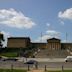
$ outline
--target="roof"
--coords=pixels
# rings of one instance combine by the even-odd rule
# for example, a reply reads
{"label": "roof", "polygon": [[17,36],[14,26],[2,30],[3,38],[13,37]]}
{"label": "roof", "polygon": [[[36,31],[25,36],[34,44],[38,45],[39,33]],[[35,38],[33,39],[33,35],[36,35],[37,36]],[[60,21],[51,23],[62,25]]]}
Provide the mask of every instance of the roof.
{"label": "roof", "polygon": [[72,43],[60,43],[63,44],[72,44]]}
{"label": "roof", "polygon": [[35,42],[31,44],[47,44],[45,43],[37,42],[39,43]]}
{"label": "roof", "polygon": [[10,37],[7,39],[31,39],[28,37]]}
{"label": "roof", "polygon": [[56,38],[51,38],[47,40],[59,40],[60,42],[60,39]]}

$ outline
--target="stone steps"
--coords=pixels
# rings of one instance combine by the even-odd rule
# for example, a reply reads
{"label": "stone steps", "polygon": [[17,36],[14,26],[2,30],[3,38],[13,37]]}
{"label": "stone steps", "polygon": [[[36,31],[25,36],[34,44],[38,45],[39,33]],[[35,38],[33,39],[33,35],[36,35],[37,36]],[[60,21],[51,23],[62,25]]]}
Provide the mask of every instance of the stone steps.
{"label": "stone steps", "polygon": [[44,49],[46,50],[41,50],[41,51],[37,53],[36,57],[40,58],[38,57],[42,58],[40,57],[44,58],[47,57],[51,57],[60,58],[58,57],[63,58],[71,54],[69,53],[65,50],[52,50]]}

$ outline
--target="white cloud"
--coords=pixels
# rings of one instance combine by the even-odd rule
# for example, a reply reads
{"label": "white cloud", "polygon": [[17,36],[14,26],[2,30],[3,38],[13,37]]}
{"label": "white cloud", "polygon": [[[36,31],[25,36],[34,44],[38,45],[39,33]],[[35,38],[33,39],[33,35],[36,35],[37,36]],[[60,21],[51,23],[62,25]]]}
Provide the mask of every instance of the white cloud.
{"label": "white cloud", "polygon": [[3,43],[3,47],[6,47],[7,45],[7,38],[11,36],[12,35],[8,32],[2,31],[0,32],[4,35],[4,39],[5,41]]}
{"label": "white cloud", "polygon": [[58,17],[62,19],[67,19],[72,20],[72,8],[68,8],[70,9],[66,9],[63,13],[61,10],[58,14]]}
{"label": "white cloud", "polygon": [[43,35],[42,37],[38,37],[34,42],[46,42],[47,39],[52,38],[48,35]]}
{"label": "white cloud", "polygon": [[70,40],[62,40],[62,43],[72,43],[72,41]]}
{"label": "white cloud", "polygon": [[58,32],[54,30],[47,30],[45,35],[41,36],[43,37],[37,37],[39,38],[34,41],[35,42],[42,42],[40,41],[45,42],[47,41],[47,39],[55,37],[56,38],[60,38],[60,32]]}
{"label": "white cloud", "polygon": [[50,23],[45,24],[49,27],[50,25]]}
{"label": "white cloud", "polygon": [[31,19],[32,18],[27,17],[21,12],[19,10],[19,12],[15,10],[12,8],[8,9],[9,10],[5,9],[1,9],[0,12],[0,24],[4,24],[11,27],[22,28],[26,28],[27,29],[31,28],[36,25]]}
{"label": "white cloud", "polygon": [[54,30],[47,30],[46,33],[50,35],[56,35],[60,33]]}

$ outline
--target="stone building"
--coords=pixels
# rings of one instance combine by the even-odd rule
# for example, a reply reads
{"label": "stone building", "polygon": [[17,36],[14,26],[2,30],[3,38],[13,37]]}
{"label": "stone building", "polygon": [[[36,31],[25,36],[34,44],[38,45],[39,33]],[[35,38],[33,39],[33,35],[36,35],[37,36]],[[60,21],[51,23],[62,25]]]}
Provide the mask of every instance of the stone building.
{"label": "stone building", "polygon": [[7,47],[10,48],[26,48],[30,47],[35,48],[46,48],[51,50],[55,50],[66,49],[71,49],[72,51],[72,43],[61,43],[61,40],[56,38],[52,38],[47,40],[47,43],[35,43],[31,42],[29,37],[10,37],[9,39],[8,37]]}
{"label": "stone building", "polygon": [[61,43],[60,39],[54,38],[50,38],[52,39],[48,39],[47,42],[47,48],[51,49],[52,50],[57,50],[61,49]]}
{"label": "stone building", "polygon": [[61,48],[66,49],[72,50],[72,43],[61,43]]}
{"label": "stone building", "polygon": [[32,45],[32,47],[37,48],[46,48],[46,43],[31,43]]}
{"label": "stone building", "polygon": [[40,43],[35,42],[37,43],[33,42],[31,42],[29,37],[10,37],[9,39],[8,37],[7,47],[8,49],[12,48],[10,49],[14,48],[12,49],[17,48],[15,49],[20,50],[19,53],[19,57],[21,55],[22,56],[29,57],[42,58],[60,58],[58,57],[63,58],[65,58],[67,56],[72,55],[72,43],[69,43],[65,42],[67,43],[62,43],[60,39],[55,38],[47,39],[47,43],[42,43],[44,42]]}
{"label": "stone building", "polygon": [[30,46],[30,38],[28,37],[10,37],[9,39],[8,37],[7,47],[10,48],[26,48]]}

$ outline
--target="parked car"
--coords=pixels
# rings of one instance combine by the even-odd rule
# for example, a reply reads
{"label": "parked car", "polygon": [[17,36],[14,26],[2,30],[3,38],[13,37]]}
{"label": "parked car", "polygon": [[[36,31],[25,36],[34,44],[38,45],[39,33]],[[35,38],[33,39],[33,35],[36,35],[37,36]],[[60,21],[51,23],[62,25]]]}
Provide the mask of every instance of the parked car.
{"label": "parked car", "polygon": [[35,64],[39,63],[35,60],[30,60],[26,62],[24,63],[26,64]]}
{"label": "parked car", "polygon": [[68,56],[65,58],[65,62],[72,62],[72,56]]}
{"label": "parked car", "polygon": [[5,61],[9,61],[7,60],[13,61],[17,61],[19,59],[13,58],[6,58],[2,60]]}

